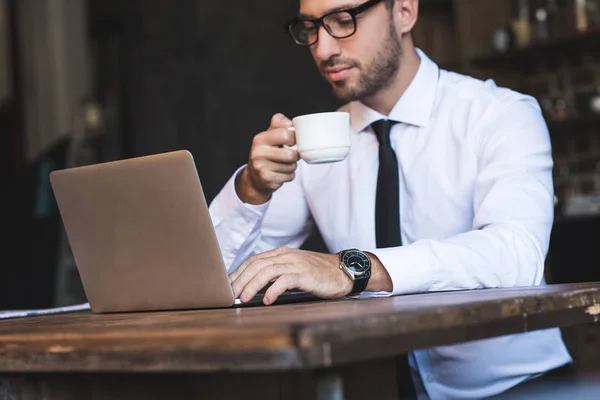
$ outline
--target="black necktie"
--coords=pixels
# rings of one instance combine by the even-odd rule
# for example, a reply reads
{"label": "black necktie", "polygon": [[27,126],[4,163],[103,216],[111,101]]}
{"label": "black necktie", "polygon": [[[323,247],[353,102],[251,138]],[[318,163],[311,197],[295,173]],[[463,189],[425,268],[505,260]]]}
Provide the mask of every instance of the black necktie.
{"label": "black necktie", "polygon": [[371,126],[379,142],[379,166],[376,197],[375,227],[377,248],[394,247],[402,245],[400,230],[400,221],[399,208],[400,204],[399,193],[399,175],[397,158],[390,141],[390,135],[391,127],[397,122],[388,120],[380,120],[373,123]]}
{"label": "black necktie", "polygon": [[[375,216],[376,240],[377,248],[393,247],[402,246],[400,226],[399,169],[396,154],[391,146],[390,137],[390,130],[397,121],[383,120],[375,121],[371,126],[379,142],[379,167],[377,183]],[[398,395],[400,399],[411,399],[416,397],[406,353],[398,356],[396,360]]]}

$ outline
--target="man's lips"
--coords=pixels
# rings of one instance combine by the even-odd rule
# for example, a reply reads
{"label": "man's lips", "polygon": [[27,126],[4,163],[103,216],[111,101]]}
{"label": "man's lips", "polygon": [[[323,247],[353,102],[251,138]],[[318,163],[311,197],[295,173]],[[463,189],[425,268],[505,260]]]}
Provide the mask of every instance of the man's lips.
{"label": "man's lips", "polygon": [[332,82],[339,81],[346,79],[349,75],[353,67],[342,67],[326,68],[324,71],[327,78]]}

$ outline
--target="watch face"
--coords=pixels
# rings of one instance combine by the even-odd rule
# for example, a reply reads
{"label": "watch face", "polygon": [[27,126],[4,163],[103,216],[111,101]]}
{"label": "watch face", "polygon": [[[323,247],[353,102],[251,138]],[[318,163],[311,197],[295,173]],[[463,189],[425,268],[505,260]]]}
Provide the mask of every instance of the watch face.
{"label": "watch face", "polygon": [[367,255],[361,252],[357,251],[351,251],[346,253],[345,253],[342,260],[345,266],[354,273],[354,274],[358,276],[362,275],[370,269],[370,260]]}

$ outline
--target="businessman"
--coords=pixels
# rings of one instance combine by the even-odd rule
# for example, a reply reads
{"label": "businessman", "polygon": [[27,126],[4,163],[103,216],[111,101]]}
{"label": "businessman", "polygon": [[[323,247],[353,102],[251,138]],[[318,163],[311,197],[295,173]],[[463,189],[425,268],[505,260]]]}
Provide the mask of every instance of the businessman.
{"label": "businessman", "polygon": [[[388,296],[434,291],[539,285],[544,283],[543,272],[553,218],[552,158],[548,131],[535,98],[483,81],[441,69],[412,43],[411,31],[418,17],[418,0],[301,0],[298,15],[286,26],[293,43],[306,47],[336,96],[347,104],[341,109],[350,113],[352,131],[350,155],[340,163],[306,165],[288,145],[296,143],[289,118],[276,113],[267,129],[254,137],[247,165],[241,167],[209,206],[235,295],[246,302],[271,281],[263,302],[269,306],[287,289],[297,288],[325,298]],[[435,399],[477,399],[495,396],[572,362],[558,329],[551,329],[416,351],[408,354],[410,384],[399,385],[400,394]],[[331,254],[321,254],[298,249],[317,226]]]}

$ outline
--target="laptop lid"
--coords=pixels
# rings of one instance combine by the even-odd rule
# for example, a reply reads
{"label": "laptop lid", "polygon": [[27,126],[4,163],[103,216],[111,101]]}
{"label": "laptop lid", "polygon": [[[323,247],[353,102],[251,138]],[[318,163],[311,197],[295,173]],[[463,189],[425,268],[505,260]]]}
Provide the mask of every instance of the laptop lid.
{"label": "laptop lid", "polygon": [[233,295],[193,158],[190,152],[183,150],[86,166],[53,171],[49,177],[87,298],[93,311],[105,312],[227,307],[234,304]]}

